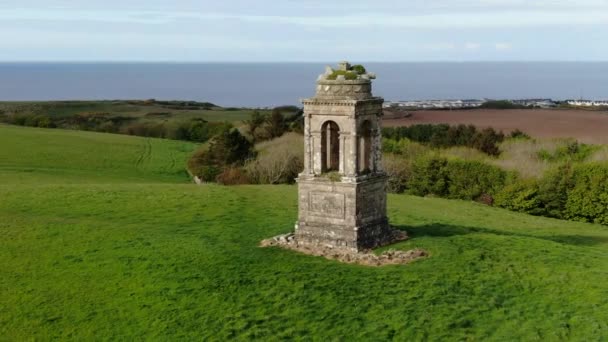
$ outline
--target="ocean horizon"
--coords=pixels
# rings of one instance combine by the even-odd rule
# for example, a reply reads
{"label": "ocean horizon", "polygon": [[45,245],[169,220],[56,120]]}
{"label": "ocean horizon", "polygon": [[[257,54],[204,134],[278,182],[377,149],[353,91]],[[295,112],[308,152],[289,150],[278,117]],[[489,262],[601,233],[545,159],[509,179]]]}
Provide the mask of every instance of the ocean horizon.
{"label": "ocean horizon", "polygon": [[[140,99],[208,101],[225,107],[269,107],[281,105],[298,105],[301,99],[314,95],[316,77],[324,71],[324,66],[336,63],[291,62],[245,63],[227,62],[39,62],[0,62],[0,101],[100,100]],[[374,93],[388,101],[439,99],[503,99],[548,98],[559,100],[582,98],[594,100],[608,99],[608,62],[375,62],[363,63],[369,71],[376,73],[378,78],[374,81]]]}

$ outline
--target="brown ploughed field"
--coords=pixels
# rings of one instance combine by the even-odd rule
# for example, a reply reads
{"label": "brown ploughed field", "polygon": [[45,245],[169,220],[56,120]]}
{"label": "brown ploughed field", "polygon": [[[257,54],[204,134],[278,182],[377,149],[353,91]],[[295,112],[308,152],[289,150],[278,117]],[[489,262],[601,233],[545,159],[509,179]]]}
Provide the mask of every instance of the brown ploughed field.
{"label": "brown ploughed field", "polygon": [[608,144],[608,111],[599,111],[564,109],[531,109],[509,110],[481,109],[471,110],[430,110],[408,111],[412,115],[404,118],[402,113],[393,113],[389,110],[385,110],[384,126],[407,126],[417,124],[435,124],[444,123],[452,125],[459,124],[472,124],[480,128],[491,127],[497,130],[501,130],[505,133],[518,129],[536,138],[562,138],[571,137],[585,143],[602,144]]}

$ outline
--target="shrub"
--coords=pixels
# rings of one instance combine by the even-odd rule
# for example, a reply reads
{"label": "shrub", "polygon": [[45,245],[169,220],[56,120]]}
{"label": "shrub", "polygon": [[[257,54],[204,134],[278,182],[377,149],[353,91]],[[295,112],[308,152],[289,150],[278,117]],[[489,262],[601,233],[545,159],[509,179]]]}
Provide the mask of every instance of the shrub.
{"label": "shrub", "polygon": [[527,180],[525,181],[516,181],[504,187],[501,191],[496,194],[494,203],[496,206],[511,210],[535,215],[539,215],[543,213],[542,203],[539,197],[539,187],[535,180]]}
{"label": "shrub", "polygon": [[395,154],[407,159],[412,160],[423,156],[431,153],[431,149],[419,143],[413,142],[408,139],[395,140],[391,139],[383,139],[383,152]]}
{"label": "shrub", "polygon": [[29,113],[23,114],[13,114],[1,117],[2,121],[10,124],[24,126],[46,128],[52,128],[57,127],[53,121],[50,116],[46,115]]}
{"label": "shrub", "polygon": [[206,142],[210,137],[209,126],[207,121],[200,119],[195,119],[187,124],[187,135],[186,140],[200,142]]}
{"label": "shrub", "polygon": [[258,110],[254,110],[251,114],[249,119],[245,121],[245,122],[247,126],[248,133],[251,137],[254,142],[258,139],[256,133],[261,126],[267,121],[266,116],[259,112]]}
{"label": "shrub", "polygon": [[96,130],[96,131],[100,132],[111,133],[116,133],[118,132],[118,128],[112,121],[108,121],[99,125]]}
{"label": "shrub", "polygon": [[448,181],[447,198],[473,200],[477,200],[481,195],[485,194],[492,195],[499,191],[504,185],[506,177],[506,172],[495,166],[478,161],[450,160],[447,164],[445,170]]}
{"label": "shrub", "polygon": [[516,129],[510,133],[509,138],[513,139],[517,139],[530,140],[531,138],[528,134],[518,129]]}
{"label": "shrub", "polygon": [[209,150],[212,159],[216,161],[221,165],[235,165],[233,164],[241,165],[248,159],[254,156],[253,145],[236,129],[228,129],[217,135],[210,143]]}
{"label": "shrub", "polygon": [[500,155],[500,150],[497,145],[504,140],[504,134],[501,132],[497,132],[492,128],[487,128],[476,134],[472,142],[472,146],[481,151],[489,155],[496,156]]}
{"label": "shrub", "polygon": [[435,156],[428,156],[415,160],[412,166],[412,176],[410,182],[410,193],[420,196],[432,195],[439,196],[446,196],[448,192],[448,179],[446,167],[448,163],[447,159]]}
{"label": "shrub", "polygon": [[303,112],[297,112],[293,117],[289,124],[289,129],[291,132],[295,132],[301,134],[305,133],[304,132],[304,119]]}
{"label": "shrub", "polygon": [[268,126],[268,133],[271,138],[275,138],[279,137],[285,133],[287,127],[285,119],[281,111],[275,108],[271,113],[267,120]]}
{"label": "shrub", "polygon": [[545,160],[541,160],[537,154],[541,149],[554,150],[557,145],[557,141],[542,141],[519,139],[509,139],[500,144],[501,157],[492,161],[492,163],[506,170],[515,171],[523,178],[534,178],[539,179],[543,177],[546,172],[552,168],[552,164]]}
{"label": "shrub", "polygon": [[251,143],[236,129],[226,129],[212,139],[206,149],[204,148],[198,151],[192,156],[188,162],[188,167],[191,173],[199,177],[205,181],[213,181],[226,167],[243,165],[249,159],[255,156]]}
{"label": "shrub", "polygon": [[214,165],[210,159],[209,152],[207,148],[203,148],[196,151],[193,155],[188,161],[188,170],[194,175],[199,177],[202,181],[209,182],[213,182],[222,170],[216,165]]}
{"label": "shrub", "polygon": [[366,70],[364,66],[359,64],[355,65],[353,65],[350,69],[360,75],[365,74],[366,72]]}
{"label": "shrub", "polygon": [[570,161],[583,161],[587,159],[600,148],[597,146],[582,144],[575,140],[564,140],[557,148],[552,151],[543,149],[538,152],[538,158],[550,162],[572,160]]}
{"label": "shrub", "polygon": [[222,172],[217,175],[215,179],[217,183],[225,185],[233,185],[248,184],[249,180],[245,172],[241,168],[235,167],[226,167]]}
{"label": "shrub", "polygon": [[[145,122],[136,122],[138,123],[133,123],[127,126],[124,131],[129,135],[142,136],[146,137],[167,138],[168,136],[166,127],[163,123]],[[85,124],[84,127],[86,130],[91,129],[89,124]]]}
{"label": "shrub", "polygon": [[593,222],[603,224],[608,224],[608,164],[585,164],[577,166],[573,172],[574,186],[568,193],[565,209],[565,217],[571,220]]}
{"label": "shrub", "polygon": [[543,203],[544,209],[543,215],[560,219],[564,218],[566,204],[568,197],[568,193],[574,186],[573,171],[573,167],[571,163],[567,162],[545,173],[544,177],[539,182],[539,200]]}
{"label": "shrub", "polygon": [[289,133],[280,138],[257,145],[260,151],[257,158],[248,162],[245,167],[246,172],[253,183],[268,184],[293,183],[298,174],[303,168],[303,145],[302,138],[299,134]]}
{"label": "shrub", "polygon": [[393,154],[385,154],[383,162],[384,170],[388,176],[387,187],[387,191],[393,193],[402,193],[408,189],[410,180],[412,176],[412,160]]}

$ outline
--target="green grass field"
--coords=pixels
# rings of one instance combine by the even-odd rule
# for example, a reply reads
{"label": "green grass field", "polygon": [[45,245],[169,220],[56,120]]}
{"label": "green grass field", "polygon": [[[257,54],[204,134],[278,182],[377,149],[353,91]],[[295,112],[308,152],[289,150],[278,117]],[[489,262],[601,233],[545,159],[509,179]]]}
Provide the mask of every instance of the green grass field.
{"label": "green grass field", "polygon": [[596,341],[608,339],[608,227],[528,216],[466,202],[396,195],[388,196],[390,222],[410,232],[412,239],[393,246],[400,249],[425,248],[431,256],[411,264],[377,268],[344,264],[276,248],[257,248],[259,240],[292,230],[297,209],[295,186],[196,186],[189,183],[182,166],[194,144],[74,131],[30,129],[0,125],[0,340],[231,340],[420,340],[565,340]]}
{"label": "green grass field", "polygon": [[71,130],[43,129],[4,125],[0,124],[0,183],[33,183],[41,185],[47,183],[61,183],[132,182],[187,182],[189,178],[183,165],[198,145],[189,142],[135,137],[123,135],[97,133]]}
{"label": "green grass field", "polygon": [[[167,114],[164,120],[175,120],[195,118],[201,118],[211,122],[233,122],[245,120],[250,116],[252,109],[242,108],[231,109],[218,107],[214,107],[210,109],[178,109],[165,106],[158,103],[144,103],[147,101],[132,101],[119,100],[115,101],[74,101],[4,102],[0,101],[0,111],[13,112],[46,114],[53,116],[68,116],[85,113],[107,113],[113,116],[121,116],[139,118],[146,118],[148,114],[161,113]],[[149,119],[154,120],[154,115]],[[266,114],[269,111],[261,111]]]}

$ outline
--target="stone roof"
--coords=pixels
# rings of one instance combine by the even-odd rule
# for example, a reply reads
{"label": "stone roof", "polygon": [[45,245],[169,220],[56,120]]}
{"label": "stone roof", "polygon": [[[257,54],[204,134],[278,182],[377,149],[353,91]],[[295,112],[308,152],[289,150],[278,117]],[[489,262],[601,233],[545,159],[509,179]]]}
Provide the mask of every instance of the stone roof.
{"label": "stone roof", "polygon": [[376,78],[375,74],[367,72],[362,66],[351,66],[349,62],[344,61],[339,63],[337,69],[327,66],[325,72],[318,77],[317,81],[316,98],[330,99],[335,100],[346,100],[351,99],[356,100],[369,99],[373,98],[372,92],[372,84],[371,80]]}

